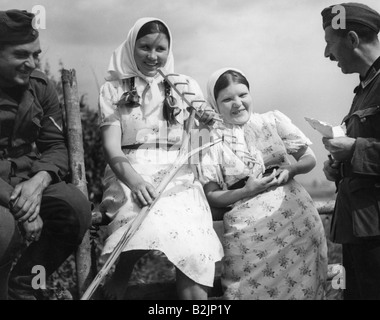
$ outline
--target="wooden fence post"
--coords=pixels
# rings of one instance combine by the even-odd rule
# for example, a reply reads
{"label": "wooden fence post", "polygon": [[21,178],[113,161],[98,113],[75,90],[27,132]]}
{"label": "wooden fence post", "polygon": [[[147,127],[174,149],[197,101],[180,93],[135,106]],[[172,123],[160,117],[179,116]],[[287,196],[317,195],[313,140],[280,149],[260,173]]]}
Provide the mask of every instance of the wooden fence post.
{"label": "wooden fence post", "polygon": [[[62,69],[62,79],[64,103],[66,118],[66,127],[68,143],[70,167],[72,175],[72,183],[78,187],[88,199],[88,194],[85,170],[84,159],[83,138],[78,90],[75,70],[68,70]],[[89,231],[87,231],[83,240],[76,253],[76,266],[78,294],[80,298],[94,277],[91,260],[91,244]]]}

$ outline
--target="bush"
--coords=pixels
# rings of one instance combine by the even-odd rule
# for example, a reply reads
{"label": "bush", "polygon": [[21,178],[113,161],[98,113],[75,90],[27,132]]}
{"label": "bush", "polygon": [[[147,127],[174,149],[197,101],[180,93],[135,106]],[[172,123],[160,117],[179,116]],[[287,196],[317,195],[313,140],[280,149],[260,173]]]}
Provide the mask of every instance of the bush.
{"label": "bush", "polygon": [[85,106],[81,108],[81,114],[83,135],[84,158],[86,173],[86,177],[88,190],[89,200],[96,204],[100,203],[102,196],[102,181],[105,165],[104,155],[103,155],[100,130],[98,124],[98,116],[97,112]]}

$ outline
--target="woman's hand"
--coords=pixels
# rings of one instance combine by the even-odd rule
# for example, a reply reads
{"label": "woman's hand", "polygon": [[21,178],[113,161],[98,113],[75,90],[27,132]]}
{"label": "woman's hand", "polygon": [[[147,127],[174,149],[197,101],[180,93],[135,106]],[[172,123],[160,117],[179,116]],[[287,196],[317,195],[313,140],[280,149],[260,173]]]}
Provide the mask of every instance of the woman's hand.
{"label": "woman's hand", "polygon": [[263,192],[272,187],[278,185],[278,180],[276,177],[277,173],[275,169],[269,176],[267,176],[260,178],[256,178],[252,176],[249,177],[246,184],[243,188],[247,195],[252,196],[256,195]]}
{"label": "woman's hand", "polygon": [[218,118],[218,115],[213,108],[209,105],[204,103],[197,111],[196,115],[196,119],[198,119],[201,124],[205,126],[212,126],[215,122],[215,118]]}
{"label": "woman's hand", "polygon": [[131,190],[132,198],[142,207],[150,205],[156,197],[156,192],[154,187],[143,179],[140,174],[136,172],[123,152],[121,146],[122,134],[120,126],[111,126],[103,126],[101,129],[104,153],[106,161],[109,165],[117,178]]}
{"label": "woman's hand", "polygon": [[150,205],[157,196],[155,189],[151,184],[143,180],[141,181],[133,184],[130,188],[132,193],[132,197],[136,200],[141,207],[145,206]]}
{"label": "woman's hand", "polygon": [[296,172],[293,166],[291,165],[285,165],[287,166],[282,166],[278,169],[277,174],[278,185],[283,185],[290,181],[296,174]]}

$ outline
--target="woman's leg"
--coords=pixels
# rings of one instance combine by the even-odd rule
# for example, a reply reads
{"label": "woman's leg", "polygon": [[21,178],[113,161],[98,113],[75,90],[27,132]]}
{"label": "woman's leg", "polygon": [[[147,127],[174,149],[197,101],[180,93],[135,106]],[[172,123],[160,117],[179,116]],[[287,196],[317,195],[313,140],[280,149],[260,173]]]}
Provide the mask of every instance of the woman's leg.
{"label": "woman's leg", "polygon": [[176,282],[178,298],[181,300],[207,300],[208,298],[208,290],[206,286],[203,286],[195,282],[191,279],[188,277],[177,268],[176,269]]}
{"label": "woman's leg", "polygon": [[117,262],[115,270],[110,279],[106,283],[103,287],[104,294],[106,295],[105,299],[106,298],[114,300],[123,300],[125,296],[127,288],[128,283],[135,265],[138,260],[149,251],[143,250],[135,250],[131,251],[123,252],[120,257],[118,262]]}

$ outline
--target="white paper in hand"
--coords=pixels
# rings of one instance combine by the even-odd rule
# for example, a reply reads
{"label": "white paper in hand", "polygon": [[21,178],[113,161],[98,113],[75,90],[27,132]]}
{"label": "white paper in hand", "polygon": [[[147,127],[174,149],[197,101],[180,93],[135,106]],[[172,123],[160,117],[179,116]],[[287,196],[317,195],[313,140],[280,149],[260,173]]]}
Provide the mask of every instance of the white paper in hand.
{"label": "white paper in hand", "polygon": [[334,126],[331,125],[325,122],[311,118],[305,117],[305,120],[316,130],[322,134],[322,136],[329,138],[334,138],[344,136],[346,135],[346,129],[344,125]]}

